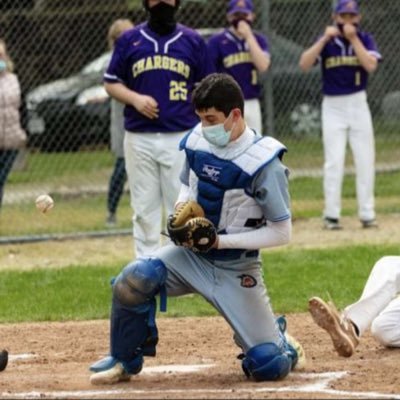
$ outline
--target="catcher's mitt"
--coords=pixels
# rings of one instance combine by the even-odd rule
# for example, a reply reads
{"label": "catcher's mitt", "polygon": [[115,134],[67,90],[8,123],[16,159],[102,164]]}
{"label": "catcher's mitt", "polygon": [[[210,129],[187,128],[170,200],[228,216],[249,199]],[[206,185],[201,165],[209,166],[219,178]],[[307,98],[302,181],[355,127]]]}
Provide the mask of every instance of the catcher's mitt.
{"label": "catcher's mitt", "polygon": [[181,204],[177,209],[174,214],[168,217],[167,226],[168,233],[171,239],[176,245],[186,247],[191,249],[195,252],[207,252],[212,247],[216,240],[217,236],[216,230],[212,222],[206,218],[202,208],[196,201],[188,201]]}

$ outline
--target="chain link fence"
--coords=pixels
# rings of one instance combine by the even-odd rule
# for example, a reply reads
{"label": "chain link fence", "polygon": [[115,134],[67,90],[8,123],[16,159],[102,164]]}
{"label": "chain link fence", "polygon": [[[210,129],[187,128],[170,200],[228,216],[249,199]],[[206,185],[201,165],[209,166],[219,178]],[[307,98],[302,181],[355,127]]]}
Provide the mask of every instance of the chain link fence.
{"label": "chain link fence", "polygon": [[[3,0],[0,3],[0,36],[6,40],[23,91],[22,122],[29,137],[27,147],[20,152],[6,186],[0,218],[0,236],[5,240],[12,238],[40,238],[50,234],[75,234],[85,232],[103,233],[106,211],[106,191],[115,156],[109,151],[109,122],[110,102],[102,86],[102,75],[110,57],[106,37],[109,26],[116,18],[129,18],[137,25],[146,17],[140,0]],[[320,72],[318,66],[308,73],[301,72],[298,63],[302,51],[312,43],[330,21],[332,0],[255,0],[256,16],[255,28],[268,35],[271,50],[272,66],[263,83],[263,101],[264,131],[284,142],[289,148],[287,163],[292,172],[292,178],[321,176],[323,158],[321,142],[320,113],[321,91]],[[377,172],[395,173],[399,167],[400,145],[400,77],[398,73],[400,46],[397,36],[400,13],[400,2],[391,0],[361,0],[360,5],[363,16],[362,29],[373,33],[384,60],[370,79],[368,91],[370,105],[374,120],[377,154]],[[213,32],[226,26],[226,0],[183,0],[178,15],[179,21],[200,31],[206,38]],[[41,193],[50,193],[56,198],[56,205],[51,217],[40,215],[34,210],[33,200]],[[120,205],[118,229],[130,230],[131,216],[128,193]],[[397,201],[389,207],[396,212],[400,210]],[[321,186],[317,208],[320,209],[322,190]],[[349,157],[348,164],[350,173],[352,163]],[[393,184],[399,188],[399,182],[395,179]]]}

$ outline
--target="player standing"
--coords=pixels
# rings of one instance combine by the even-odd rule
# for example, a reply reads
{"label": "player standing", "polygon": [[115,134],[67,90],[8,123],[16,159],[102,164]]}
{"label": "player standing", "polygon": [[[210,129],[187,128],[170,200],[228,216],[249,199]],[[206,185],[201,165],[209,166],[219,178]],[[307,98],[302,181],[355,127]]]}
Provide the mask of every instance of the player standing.
{"label": "player standing", "polygon": [[203,208],[205,215],[215,226],[217,233],[208,252],[195,252],[192,246],[185,247],[172,244],[160,248],[152,258],[141,258],[127,265],[113,283],[113,295],[111,317],[111,355],[91,366],[93,384],[108,384],[126,380],[142,370],[143,356],[154,355],[158,337],[155,318],[156,308],[155,295],[160,292],[161,305],[166,296],[179,296],[191,293],[199,293],[215,307],[233,329],[235,340],[243,351],[242,366],[246,375],[258,381],[283,379],[297,363],[298,354],[283,335],[287,325],[275,319],[263,279],[259,249],[287,244],[291,235],[291,219],[287,169],[281,160],[287,148],[271,137],[260,137],[247,127],[243,119],[244,99],[238,83],[228,74],[211,74],[202,80],[193,93],[193,103],[201,121],[181,142],[181,148],[187,156],[181,175],[182,186],[177,203],[177,214],[182,212],[182,204],[189,200],[195,201]]}
{"label": "player standing", "polygon": [[243,92],[245,100],[245,119],[248,126],[260,134],[262,133],[262,119],[260,102],[261,90],[261,86],[259,80],[259,75],[265,73],[268,69],[270,65],[270,57],[267,39],[263,34],[253,31],[252,24],[255,19],[254,8],[252,0],[230,0],[228,6],[227,17],[230,27],[219,33],[211,37],[208,42],[208,48],[211,59],[215,67],[217,72],[228,73],[238,82]]}
{"label": "player standing", "polygon": [[345,162],[346,143],[348,139],[353,155],[356,172],[356,187],[358,206],[358,215],[363,228],[377,227],[374,199],[375,161],[375,150],[373,126],[366,93],[368,74],[375,71],[381,58],[374,40],[370,34],[358,30],[361,17],[356,0],[338,0],[332,16],[335,25],[326,27],[324,34],[308,49],[301,55],[300,66],[306,72],[319,60],[321,64],[323,85],[322,126],[324,153],[324,188],[325,206],[323,214],[325,229],[341,229],[340,221],[341,207],[341,194]]}
{"label": "player standing", "polygon": [[197,32],[175,22],[175,14],[179,6],[179,0],[142,0],[148,14],[148,21],[135,27],[117,40],[110,64],[104,76],[106,91],[115,99],[126,104],[124,112],[126,133],[124,141],[124,153],[132,206],[134,212],[133,223],[133,232],[136,257],[152,253],[159,247],[163,204],[168,214],[172,212],[179,189],[179,172],[182,166],[183,156],[178,150],[179,143],[185,133],[198,122],[190,101],[190,96],[195,83],[201,80],[209,71],[206,44]]}

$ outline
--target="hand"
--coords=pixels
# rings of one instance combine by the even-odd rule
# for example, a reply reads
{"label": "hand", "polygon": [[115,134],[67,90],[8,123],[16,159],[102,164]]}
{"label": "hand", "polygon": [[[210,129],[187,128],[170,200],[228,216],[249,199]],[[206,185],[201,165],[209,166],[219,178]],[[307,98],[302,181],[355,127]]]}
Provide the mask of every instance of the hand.
{"label": "hand", "polygon": [[132,104],[136,109],[139,112],[145,116],[150,119],[154,119],[158,118],[159,114],[158,104],[154,98],[150,96],[138,94],[135,98]]}
{"label": "hand", "polygon": [[237,26],[236,30],[238,34],[246,40],[249,36],[253,34],[251,27],[245,20],[240,20]]}
{"label": "hand", "polygon": [[339,36],[340,34],[340,33],[339,29],[335,26],[327,26],[324,33],[324,38],[328,41],[335,37]]}
{"label": "hand", "polygon": [[357,27],[352,24],[345,23],[343,27],[343,33],[344,37],[350,41],[356,37],[357,35]]}

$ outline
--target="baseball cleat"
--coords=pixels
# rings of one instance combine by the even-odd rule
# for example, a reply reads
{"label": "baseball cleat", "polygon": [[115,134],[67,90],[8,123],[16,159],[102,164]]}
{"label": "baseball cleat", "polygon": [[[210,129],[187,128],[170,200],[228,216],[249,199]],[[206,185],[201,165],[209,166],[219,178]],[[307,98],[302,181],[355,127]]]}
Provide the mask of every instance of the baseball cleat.
{"label": "baseball cleat", "polygon": [[374,219],[370,220],[361,220],[362,228],[366,229],[373,228],[377,228],[379,227],[377,221]]}
{"label": "baseball cleat", "polygon": [[130,380],[131,375],[126,372],[121,363],[118,362],[110,369],[92,374],[90,378],[90,383],[94,385],[114,384],[120,382],[125,382]]}
{"label": "baseball cleat", "polygon": [[359,339],[355,331],[354,326],[350,320],[340,315],[333,303],[326,303],[321,299],[317,297],[314,297],[309,300],[309,311],[317,325],[327,331],[331,338],[335,349],[340,356],[345,357],[349,357],[353,355],[355,349],[359,343]]}
{"label": "baseball cleat", "polygon": [[0,371],[6,370],[5,369],[8,363],[8,354],[7,350],[2,350],[0,353]]}
{"label": "baseball cleat", "polygon": [[342,225],[340,225],[339,219],[325,217],[324,219],[324,223],[323,225],[324,229],[329,230],[339,230],[343,229]]}

